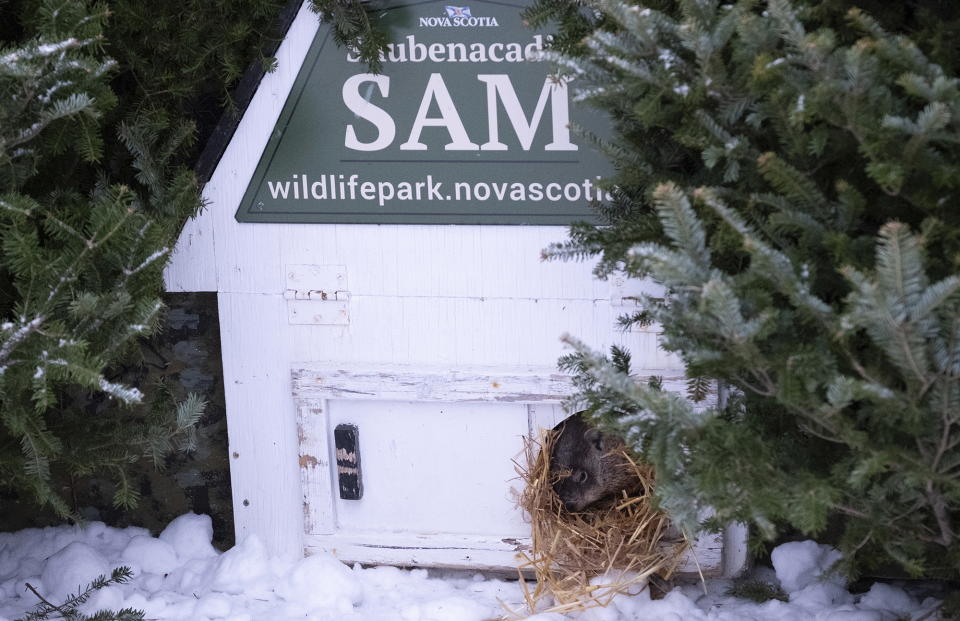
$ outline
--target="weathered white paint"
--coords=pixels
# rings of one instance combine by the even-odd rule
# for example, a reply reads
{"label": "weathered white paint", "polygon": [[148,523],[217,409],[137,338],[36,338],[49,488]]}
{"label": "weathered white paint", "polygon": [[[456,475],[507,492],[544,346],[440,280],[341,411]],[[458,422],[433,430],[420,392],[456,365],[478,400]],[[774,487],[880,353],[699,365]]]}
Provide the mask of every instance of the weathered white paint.
{"label": "weathered white paint", "polygon": [[[349,533],[329,535],[307,535],[305,550],[307,554],[323,551],[330,552],[339,559],[349,563],[356,562],[379,564],[489,570],[493,571],[514,570],[517,564],[517,554],[530,549],[529,538],[500,538],[488,536],[439,534],[390,534],[386,541],[382,533]],[[705,578],[722,575],[715,561],[721,555],[722,539],[712,537],[699,539],[677,568],[678,573],[690,576],[702,574]]]}
{"label": "weathered white paint", "polygon": [[387,546],[382,533],[351,533],[330,535],[307,535],[305,552],[309,554],[326,550],[345,562],[363,562],[373,564],[382,564],[489,570],[501,570],[514,564],[517,553],[528,548],[529,541],[502,539],[493,536],[425,534],[391,534]]}
{"label": "weathered white paint", "polygon": [[[530,549],[529,527],[515,499],[522,490],[514,462],[523,464],[525,437],[535,437],[567,416],[559,404],[572,390],[570,378],[547,367],[432,367],[428,365],[350,365],[349,370],[317,363],[292,370],[294,399],[300,406],[301,477],[304,488],[307,549],[331,549],[342,561],[501,569],[517,567],[517,552]],[[333,428],[346,422],[357,427],[365,492],[361,501],[338,498],[334,450],[328,439]],[[682,561],[680,572],[718,575],[724,572],[723,535],[700,537]],[[682,377],[665,378],[665,385],[682,388]]]}
{"label": "weathered white paint", "polygon": [[[351,364],[347,366],[325,363],[307,363],[292,370],[294,399],[360,398],[365,399],[455,402],[493,402],[537,404],[558,404],[574,391],[570,376],[557,371],[555,366],[525,366],[515,367],[510,365],[478,366],[371,364]],[[644,369],[644,375],[662,377],[664,389],[680,392],[686,389],[686,377],[675,369]],[[703,405],[712,405],[712,395]]]}
{"label": "weathered white paint", "polygon": [[[203,194],[208,207],[185,227],[165,275],[168,291],[218,291],[235,518],[238,539],[255,532],[273,554],[300,554],[316,545],[333,545],[338,509],[330,494],[329,461],[316,456],[329,439],[312,431],[304,442],[297,422],[311,419],[326,430],[337,406],[327,413],[326,399],[310,398],[306,385],[295,404],[291,382],[291,368],[308,368],[292,361],[311,361],[340,371],[386,364],[396,368],[464,369],[497,367],[506,376],[518,367],[552,369],[564,350],[558,337],[567,332],[602,350],[616,343],[630,348],[638,373],[663,375],[679,382],[683,365],[658,348],[655,327],[622,333],[615,320],[629,302],[628,282],[615,285],[593,279],[589,262],[543,263],[539,252],[550,243],[566,239],[564,227],[238,224],[233,217],[316,30],[317,19],[303,6],[278,52],[279,69],[265,77]],[[294,266],[343,266],[349,275],[348,299],[336,300],[348,320],[324,326],[312,321],[313,299],[289,299],[287,275]],[[382,383],[376,388],[386,400],[415,401],[420,397],[396,395],[402,389]],[[419,562],[429,554],[397,551],[386,562]],[[301,482],[303,457],[317,458],[314,471]],[[541,401],[528,405],[538,416],[557,417]],[[291,322],[291,302],[307,306],[294,312],[311,320],[306,323]],[[366,546],[380,535],[374,532],[369,540],[350,539],[341,545]],[[476,386],[470,400],[495,393]],[[504,421],[501,431],[508,438],[518,428]],[[463,564],[437,553],[432,558],[439,563]],[[317,128],[317,140],[340,139]],[[469,476],[478,476],[490,466],[480,462]],[[328,507],[312,502],[317,495],[331,499]],[[390,529],[390,515],[383,515],[383,533]],[[443,393],[431,379],[428,394]],[[305,492],[312,501],[306,514],[303,509]],[[476,560],[481,567],[500,562]]]}
{"label": "weathered white paint", "polygon": [[208,208],[204,207],[197,215],[186,223],[172,254],[171,262],[165,272],[166,287],[168,291],[217,291],[217,279],[215,241],[213,237],[212,217]]}
{"label": "weathered white paint", "polygon": [[335,462],[330,453],[331,443],[329,429],[331,429],[326,412],[326,403],[322,401],[298,400],[298,432],[302,503],[304,515],[304,533],[331,534],[336,530],[333,502],[336,487],[333,476]]}
{"label": "weathered white paint", "polygon": [[723,532],[723,539],[724,543],[722,560],[723,566],[723,576],[727,578],[733,578],[738,576],[748,567],[749,563],[747,542],[749,533],[746,525],[742,523],[729,523]]}
{"label": "weathered white paint", "polygon": [[528,431],[527,407],[517,404],[410,402],[342,399],[328,401],[330,424],[352,423],[358,427],[364,492],[362,500],[342,500],[337,493],[334,499],[337,523],[341,530],[375,532],[386,531],[384,545],[394,533],[492,534],[515,537],[527,535],[528,529],[510,496],[511,480],[516,479],[513,461],[522,449],[522,438]]}

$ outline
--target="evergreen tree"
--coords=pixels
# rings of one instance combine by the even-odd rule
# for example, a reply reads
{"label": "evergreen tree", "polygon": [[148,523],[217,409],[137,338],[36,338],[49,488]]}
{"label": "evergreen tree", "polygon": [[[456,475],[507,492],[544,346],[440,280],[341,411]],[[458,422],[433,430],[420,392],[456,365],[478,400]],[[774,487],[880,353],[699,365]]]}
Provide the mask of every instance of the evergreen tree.
{"label": "evergreen tree", "polygon": [[200,207],[198,183],[189,167],[197,154],[195,119],[205,135],[229,100],[228,93],[248,61],[258,57],[267,68],[274,62],[263,52],[277,36],[269,33],[283,3],[271,0],[143,3],[121,0],[104,3],[70,0],[14,0],[0,5],[0,484],[66,516],[73,514],[54,482],[95,473],[108,475],[116,482],[115,504],[130,507],[139,496],[126,475],[131,463],[147,457],[160,467],[171,450],[189,448],[204,401],[195,395],[175,404],[164,387],[130,386],[120,380],[124,365],[137,364],[140,340],[156,330],[162,308],[162,271],[183,222]]}
{"label": "evergreen tree", "polygon": [[660,502],[686,527],[695,529],[699,510],[709,506],[717,513],[709,527],[731,520],[751,522],[768,538],[787,525],[814,536],[839,519],[848,563],[896,561],[913,574],[960,570],[960,338],[960,209],[956,208],[960,160],[960,93],[955,72],[958,8],[948,3],[876,4],[874,16],[840,2],[596,1],[586,13],[565,0],[543,0],[526,15],[534,23],[553,17],[562,23],[552,59],[574,80],[577,96],[610,113],[615,129],[612,138],[600,141],[618,169],[610,184],[615,200],[597,207],[604,224],[573,226],[570,239],[547,250],[550,258],[599,257],[596,273],[603,278],[620,269],[630,276],[652,278],[666,286],[665,299],[646,298],[624,324],[659,322],[664,347],[682,356],[691,377],[716,377],[732,388],[728,404],[699,413],[690,402],[630,375],[628,351],[608,358],[569,338],[575,350],[562,364],[578,371],[579,399],[601,426],[624,433],[634,448],[658,466]]}

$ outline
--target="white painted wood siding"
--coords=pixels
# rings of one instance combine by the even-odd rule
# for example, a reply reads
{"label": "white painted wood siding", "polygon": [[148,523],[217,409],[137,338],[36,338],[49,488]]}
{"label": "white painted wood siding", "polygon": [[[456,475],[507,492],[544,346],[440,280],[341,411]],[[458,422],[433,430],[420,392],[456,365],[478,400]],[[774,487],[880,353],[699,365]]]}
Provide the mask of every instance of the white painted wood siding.
{"label": "white painted wood siding", "polygon": [[[306,527],[335,536],[332,522],[320,523],[304,511],[304,492],[299,468],[304,450],[296,420],[312,407],[309,400],[294,403],[290,371],[310,363],[512,367],[524,365],[553,368],[563,351],[559,336],[568,333],[601,350],[617,342],[632,350],[636,370],[679,377],[683,370],[679,361],[658,349],[655,329],[622,333],[616,326],[624,288],[594,279],[588,262],[541,262],[540,253],[548,244],[566,239],[565,227],[488,226],[240,224],[233,217],[317,28],[317,18],[303,6],[278,52],[279,69],[264,78],[212,178],[202,192],[209,206],[185,228],[165,277],[169,291],[218,291],[235,519],[238,538],[256,532],[272,554],[300,554],[319,543],[305,537]],[[288,265],[345,266],[349,292],[347,325],[291,325],[284,293]],[[318,128],[316,140],[343,139]],[[325,438],[313,436],[309,442],[326,443]],[[318,410],[312,414],[323,418],[331,414]]]}

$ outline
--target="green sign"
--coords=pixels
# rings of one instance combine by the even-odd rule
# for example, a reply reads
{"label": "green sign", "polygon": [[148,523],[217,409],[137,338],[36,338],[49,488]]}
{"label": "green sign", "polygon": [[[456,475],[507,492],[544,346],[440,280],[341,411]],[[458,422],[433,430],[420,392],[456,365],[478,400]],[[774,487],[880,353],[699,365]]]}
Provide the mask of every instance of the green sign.
{"label": "green sign", "polygon": [[593,217],[588,202],[608,196],[596,184],[610,169],[604,158],[570,129],[571,122],[599,135],[607,134],[605,124],[596,112],[574,103],[570,83],[553,78],[549,62],[535,60],[548,35],[523,26],[519,15],[524,2],[472,0],[460,7],[437,1],[388,5],[368,14],[394,41],[383,58],[383,74],[374,75],[348,50],[335,46],[326,25],[319,29],[235,217],[241,222],[467,224],[564,224]]}

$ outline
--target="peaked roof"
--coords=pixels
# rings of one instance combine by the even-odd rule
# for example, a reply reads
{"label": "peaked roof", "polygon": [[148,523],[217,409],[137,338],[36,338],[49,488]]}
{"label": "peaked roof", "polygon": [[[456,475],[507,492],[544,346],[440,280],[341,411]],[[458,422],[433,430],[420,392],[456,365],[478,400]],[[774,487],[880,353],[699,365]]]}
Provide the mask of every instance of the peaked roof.
{"label": "peaked roof", "polygon": [[[266,72],[263,63],[255,59],[250,64],[232,93],[233,107],[225,109],[217,124],[206,141],[203,149],[194,166],[194,171],[197,175],[201,185],[209,181],[220,160],[223,155]],[[289,0],[278,16],[275,27],[276,38],[263,52],[266,57],[275,54],[286,36],[304,0]]]}

